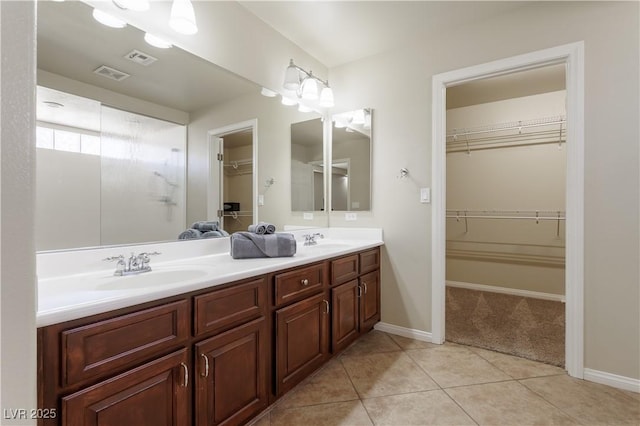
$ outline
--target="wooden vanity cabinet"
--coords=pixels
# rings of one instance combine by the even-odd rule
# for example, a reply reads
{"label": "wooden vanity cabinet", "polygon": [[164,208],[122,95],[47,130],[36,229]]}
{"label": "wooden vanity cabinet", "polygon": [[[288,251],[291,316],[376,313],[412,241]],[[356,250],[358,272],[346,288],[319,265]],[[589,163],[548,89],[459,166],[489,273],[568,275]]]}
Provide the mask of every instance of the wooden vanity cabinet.
{"label": "wooden vanity cabinet", "polygon": [[295,269],[275,275],[273,279],[274,298],[275,366],[274,395],[280,396],[322,365],[329,355],[329,323],[330,303],[327,290],[328,284],[327,263],[323,262]]}
{"label": "wooden vanity cabinet", "polygon": [[[371,330],[380,319],[379,247],[353,255],[331,261],[332,276],[331,289],[331,295],[333,312],[331,317],[332,323],[331,349],[334,354],[347,347],[361,335]],[[344,281],[349,278],[356,278],[349,281]]]}

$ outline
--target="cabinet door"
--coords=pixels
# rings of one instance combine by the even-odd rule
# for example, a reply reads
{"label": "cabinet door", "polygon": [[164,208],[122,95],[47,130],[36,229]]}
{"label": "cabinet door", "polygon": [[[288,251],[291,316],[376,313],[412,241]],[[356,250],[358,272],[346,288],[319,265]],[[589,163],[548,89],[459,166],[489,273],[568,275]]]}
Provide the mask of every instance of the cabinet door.
{"label": "cabinet door", "polygon": [[357,338],[359,330],[358,299],[359,288],[357,280],[353,280],[349,282],[333,288],[331,291],[332,297],[332,352],[335,353],[344,348]]}
{"label": "cabinet door", "polygon": [[181,426],[190,424],[189,413],[189,387],[188,354],[186,348],[126,372],[118,376],[72,394],[62,399],[62,424],[66,426],[120,426],[124,425],[149,426]]}
{"label": "cabinet door", "polygon": [[325,360],[328,354],[328,327],[329,303],[325,294],[322,293],[276,311],[276,394],[280,395],[293,387],[309,374],[319,367]]}
{"label": "cabinet door", "polygon": [[259,412],[268,405],[268,390],[267,367],[268,354],[266,322],[264,316],[258,319],[196,344],[195,363],[197,365],[195,417],[197,426],[231,424],[240,424]]}
{"label": "cabinet door", "polygon": [[360,300],[360,331],[364,333],[370,330],[380,319],[380,288],[379,271],[375,271],[362,276],[361,275],[360,281],[362,292]]}

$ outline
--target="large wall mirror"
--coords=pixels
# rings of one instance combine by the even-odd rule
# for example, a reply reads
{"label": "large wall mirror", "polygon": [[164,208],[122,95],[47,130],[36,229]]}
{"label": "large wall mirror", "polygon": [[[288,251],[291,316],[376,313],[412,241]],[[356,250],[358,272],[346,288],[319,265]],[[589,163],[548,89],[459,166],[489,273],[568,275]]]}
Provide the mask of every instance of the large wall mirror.
{"label": "large wall mirror", "polygon": [[[36,233],[38,250],[64,249],[173,240],[194,221],[216,219],[208,216],[209,197],[222,197],[210,188],[210,167],[225,167],[211,162],[208,131],[252,119],[259,121],[257,159],[252,171],[257,177],[251,197],[265,200],[253,218],[283,225],[292,222],[288,173],[278,174],[290,160],[286,153],[291,123],[318,118],[318,113],[304,114],[282,105],[275,99],[262,96],[258,85],[174,46],[168,49],[155,48],[144,41],[144,33],[131,25],[117,29],[107,27],[92,19],[92,7],[82,2],[60,2],[40,1],[38,5],[38,112]],[[268,181],[275,182],[271,187],[264,184]]]}
{"label": "large wall mirror", "polygon": [[332,118],[333,124],[332,128],[331,186],[331,211],[371,211],[371,147],[372,125],[372,109],[364,108],[339,114],[335,114]]}

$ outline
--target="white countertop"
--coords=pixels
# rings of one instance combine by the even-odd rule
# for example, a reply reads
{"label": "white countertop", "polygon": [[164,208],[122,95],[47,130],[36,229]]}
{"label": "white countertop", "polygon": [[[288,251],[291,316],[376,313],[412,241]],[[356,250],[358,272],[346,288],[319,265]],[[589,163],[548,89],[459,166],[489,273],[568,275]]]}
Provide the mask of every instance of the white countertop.
{"label": "white countertop", "polygon": [[[38,268],[38,309],[36,323],[38,327],[54,324],[198,290],[339,256],[383,245],[381,229],[344,228],[324,228],[320,229],[291,231],[298,241],[297,252],[293,257],[249,259],[233,259],[229,254],[229,238],[174,242],[120,247],[113,247],[71,251],[42,253],[37,254]],[[113,275],[115,265],[101,261],[107,257],[144,251],[162,253],[151,260],[152,271],[138,275],[119,277]],[[310,232],[321,232],[326,238],[318,240],[318,245],[308,247],[303,245],[303,235]]]}

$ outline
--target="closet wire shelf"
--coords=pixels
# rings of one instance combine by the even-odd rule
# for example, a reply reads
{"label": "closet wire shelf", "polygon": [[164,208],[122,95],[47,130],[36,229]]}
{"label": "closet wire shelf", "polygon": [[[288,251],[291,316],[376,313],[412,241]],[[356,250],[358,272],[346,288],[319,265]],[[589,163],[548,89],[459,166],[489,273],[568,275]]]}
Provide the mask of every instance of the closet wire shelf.
{"label": "closet wire shelf", "polygon": [[556,235],[560,236],[560,222],[566,220],[565,212],[560,210],[554,211],[549,210],[545,211],[539,210],[532,211],[520,210],[512,210],[508,211],[502,210],[462,210],[448,209],[446,212],[446,219],[456,219],[457,222],[464,221],[465,225],[465,233],[468,233],[468,219],[488,219],[492,220],[496,219],[509,220],[535,220],[537,225],[541,221],[557,221],[556,231]]}
{"label": "closet wire shelf", "polygon": [[458,129],[453,129],[447,132],[446,139],[447,152],[465,152],[469,154],[474,150],[476,150],[515,146],[548,144],[557,143],[559,147],[566,141],[566,116],[558,115],[528,120],[515,121],[482,126]]}

